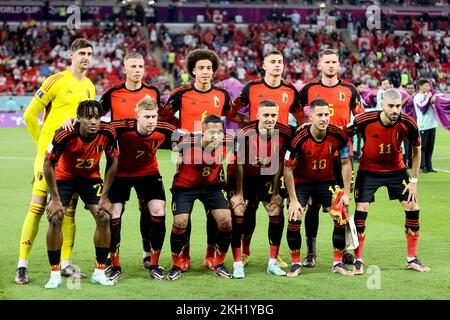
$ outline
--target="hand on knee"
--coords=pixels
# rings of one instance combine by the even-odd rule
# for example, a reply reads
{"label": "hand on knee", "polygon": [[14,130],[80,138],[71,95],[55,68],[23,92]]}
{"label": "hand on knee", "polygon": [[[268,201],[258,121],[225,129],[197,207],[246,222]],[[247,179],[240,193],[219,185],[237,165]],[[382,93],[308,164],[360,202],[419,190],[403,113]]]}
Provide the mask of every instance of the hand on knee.
{"label": "hand on knee", "polygon": [[110,216],[107,212],[103,210],[99,210],[99,211],[96,216],[96,219],[99,226],[106,226],[110,224]]}

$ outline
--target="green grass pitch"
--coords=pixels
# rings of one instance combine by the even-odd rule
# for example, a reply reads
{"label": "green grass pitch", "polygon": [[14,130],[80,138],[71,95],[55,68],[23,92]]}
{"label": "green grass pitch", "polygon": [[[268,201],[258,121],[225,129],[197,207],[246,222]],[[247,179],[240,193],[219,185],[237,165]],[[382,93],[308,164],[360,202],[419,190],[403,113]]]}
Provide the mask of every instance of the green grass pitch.
{"label": "green grass pitch", "polygon": [[[313,269],[304,269],[302,275],[295,279],[276,277],[265,272],[269,252],[267,236],[268,217],[263,210],[259,209],[250,263],[246,270],[246,279],[226,280],[218,278],[202,266],[206,240],[205,227],[205,215],[201,205],[197,203],[193,213],[193,231],[191,241],[192,269],[176,282],[156,281],[149,278],[142,266],[142,257],[139,227],[139,214],[134,193],[123,216],[121,258],[124,276],[116,286],[107,288],[91,284],[88,279],[71,285],[64,279],[62,288],[55,290],[47,290],[42,287],[48,279],[49,271],[45,242],[47,223],[45,216],[41,221],[39,232],[30,257],[29,272],[30,284],[23,286],[15,285],[14,278],[19,251],[19,243],[22,225],[31,195],[32,168],[35,149],[32,141],[25,128],[0,128],[0,164],[1,168],[0,189],[1,194],[0,217],[0,299],[143,299],[147,300],[160,299],[257,299],[270,300],[341,299],[450,299],[450,283],[448,278],[450,238],[450,222],[448,194],[450,187],[450,134],[442,129],[438,130],[434,155],[434,167],[445,171],[421,175],[418,186],[421,209],[421,236],[419,246],[419,258],[433,269],[431,273],[419,273],[405,270],[406,242],[404,232],[404,213],[397,201],[388,201],[386,189],[381,189],[377,194],[377,201],[371,206],[367,222],[367,238],[365,248],[365,269],[373,272],[356,277],[343,277],[331,273],[332,246],[331,241],[332,222],[328,214],[321,214],[318,241],[318,265]],[[77,212],[77,228],[73,262],[89,275],[93,272],[94,250],[92,239],[95,221],[80,203]],[[169,190],[175,169],[168,151],[160,151],[158,156],[169,204],[171,199]],[[172,215],[167,204],[167,233],[160,261],[166,273],[170,267],[170,235]],[[284,231],[280,255],[287,261],[291,261]],[[231,249],[225,262],[232,269]],[[351,211],[355,208],[352,202]]]}

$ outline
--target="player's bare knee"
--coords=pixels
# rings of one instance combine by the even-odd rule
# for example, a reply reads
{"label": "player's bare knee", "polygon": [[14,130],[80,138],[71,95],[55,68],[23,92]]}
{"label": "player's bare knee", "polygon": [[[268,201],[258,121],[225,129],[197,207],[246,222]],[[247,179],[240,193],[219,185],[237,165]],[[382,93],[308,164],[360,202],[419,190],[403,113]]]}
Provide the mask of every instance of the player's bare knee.
{"label": "player's bare knee", "polygon": [[49,220],[50,227],[54,229],[56,228],[60,228],[61,227],[64,215],[62,212],[61,212],[52,216]]}
{"label": "player's bare knee", "polygon": [[232,221],[231,217],[223,217],[219,220],[218,224],[218,228],[223,230],[227,230],[231,228],[232,226]]}
{"label": "player's bare knee", "polygon": [[245,209],[244,206],[238,206],[233,209],[233,213],[235,216],[242,217],[244,216]]}
{"label": "player's bare knee", "polygon": [[366,212],[370,211],[369,210],[369,203],[356,203],[356,210]]}
{"label": "player's bare knee", "polygon": [[32,193],[31,202],[43,205],[45,205],[47,201],[47,196],[41,196],[33,194]]}
{"label": "player's bare knee", "polygon": [[281,209],[280,207],[276,207],[276,208],[268,210],[268,215],[271,217],[275,216],[279,216],[281,213]]}
{"label": "player's bare knee", "polygon": [[188,221],[188,217],[186,217],[174,216],[173,223],[174,226],[179,229],[185,229],[187,227]]}
{"label": "player's bare knee", "polygon": [[110,215],[106,212],[102,210],[100,210],[97,215],[96,218],[98,225],[102,227],[110,224]]}
{"label": "player's bare knee", "polygon": [[161,217],[165,216],[165,212],[164,207],[160,206],[153,206],[150,211],[152,216]]}

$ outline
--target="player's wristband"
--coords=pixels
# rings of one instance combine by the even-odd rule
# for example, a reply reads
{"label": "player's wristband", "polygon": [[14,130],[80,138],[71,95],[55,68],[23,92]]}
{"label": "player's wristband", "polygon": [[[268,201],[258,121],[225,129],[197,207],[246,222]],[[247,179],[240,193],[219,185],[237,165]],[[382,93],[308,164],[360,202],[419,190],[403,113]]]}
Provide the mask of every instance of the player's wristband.
{"label": "player's wristband", "polygon": [[418,180],[418,178],[411,177],[410,179],[410,183],[417,184]]}

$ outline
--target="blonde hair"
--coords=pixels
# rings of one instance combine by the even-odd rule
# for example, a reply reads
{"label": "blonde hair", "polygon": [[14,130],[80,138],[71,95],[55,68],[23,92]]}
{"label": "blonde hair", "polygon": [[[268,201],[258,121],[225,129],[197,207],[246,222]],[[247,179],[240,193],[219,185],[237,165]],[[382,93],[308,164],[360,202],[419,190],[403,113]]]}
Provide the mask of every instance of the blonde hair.
{"label": "blonde hair", "polygon": [[138,113],[144,110],[153,110],[158,109],[158,107],[157,103],[151,96],[147,95],[137,103],[137,111]]}

